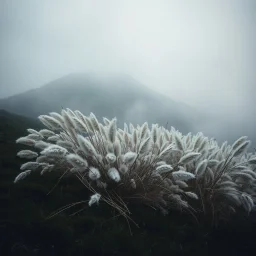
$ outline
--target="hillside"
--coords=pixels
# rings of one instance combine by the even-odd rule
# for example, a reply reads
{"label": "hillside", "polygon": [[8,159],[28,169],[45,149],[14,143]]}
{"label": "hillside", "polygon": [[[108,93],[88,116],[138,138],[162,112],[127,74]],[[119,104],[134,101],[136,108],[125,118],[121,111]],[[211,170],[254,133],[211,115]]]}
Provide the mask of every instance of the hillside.
{"label": "hillside", "polygon": [[26,135],[26,127],[40,129],[41,125],[37,120],[10,113],[4,110],[0,110],[0,130],[3,135],[0,142],[0,255],[85,255],[85,253],[99,255],[124,255],[166,255],[172,253],[176,255],[195,255],[250,255],[255,249],[254,239],[255,235],[255,218],[235,219],[232,223],[228,223],[216,229],[205,226],[203,222],[198,223],[191,214],[172,211],[169,216],[164,216],[150,209],[139,206],[130,209],[133,214],[134,221],[139,224],[140,228],[135,227],[131,222],[132,237],[129,231],[128,225],[125,219],[119,216],[102,203],[97,207],[79,206],[68,209],[49,219],[49,215],[62,207],[75,202],[88,199],[90,194],[76,179],[70,178],[61,180],[55,188],[59,174],[42,176],[38,173],[33,174],[18,184],[13,184],[13,180],[20,171],[20,165],[23,161],[16,156],[17,152],[25,147],[14,142],[18,137]]}
{"label": "hillside", "polygon": [[27,134],[26,129],[32,127],[35,129],[43,127],[43,126],[38,119],[30,118],[15,114],[7,112],[6,110],[0,109],[0,142],[4,143],[13,141],[13,137],[16,136],[20,136],[25,135]]}
{"label": "hillside", "polygon": [[[134,214],[135,221],[139,224],[139,228],[130,223],[133,235],[129,233],[129,227],[125,219],[117,216],[108,206],[101,203],[99,207],[88,207],[86,203],[66,210],[49,219],[47,218],[59,209],[72,203],[87,200],[91,194],[77,179],[70,177],[57,182],[60,174],[47,174],[42,176],[38,173],[34,173],[20,183],[14,184],[13,180],[20,171],[20,166],[24,161],[16,156],[18,151],[26,147],[15,143],[16,139],[27,134],[26,127],[40,129],[41,125],[35,120],[10,113],[4,110],[0,110],[0,130],[3,135],[0,145],[0,255],[85,255],[84,253],[99,255],[117,255],[163,255],[167,252],[180,252],[180,244],[185,241],[183,245],[184,255],[188,255],[191,250],[197,250],[198,255],[205,255],[206,249],[206,243],[203,238],[204,230],[196,224],[192,217],[186,214],[174,212],[170,218],[164,218],[159,212],[151,211],[143,206],[130,208]],[[172,244],[168,245],[171,238]]]}
{"label": "hillside", "polygon": [[202,120],[202,115],[195,111],[185,104],[179,103],[146,87],[127,75],[112,75],[101,77],[90,74],[72,74],[51,82],[39,88],[27,91],[23,93],[4,99],[0,100],[0,109],[4,109],[11,112],[29,117],[36,117],[41,114],[46,114],[52,111],[60,112],[62,107],[66,108],[77,109],[87,115],[92,111],[98,118],[106,117],[110,118],[117,117],[119,125],[123,126],[123,122],[143,123],[145,121],[152,123],[158,123],[162,125],[166,125],[173,126],[182,132],[186,133],[190,131],[197,132],[194,126],[199,124],[199,120]]}

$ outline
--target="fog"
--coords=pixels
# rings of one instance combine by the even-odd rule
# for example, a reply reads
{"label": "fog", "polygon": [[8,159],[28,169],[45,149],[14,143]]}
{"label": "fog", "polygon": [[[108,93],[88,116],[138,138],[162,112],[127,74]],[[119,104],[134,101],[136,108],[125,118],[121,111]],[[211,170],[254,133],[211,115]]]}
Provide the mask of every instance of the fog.
{"label": "fog", "polygon": [[236,136],[248,133],[255,136],[256,124],[256,109],[255,105],[256,83],[256,0],[216,0],[212,1],[198,0],[190,1],[154,0],[101,1],[71,0],[46,0],[42,1],[28,0],[0,0],[0,99],[33,88],[34,88],[65,75],[75,72],[118,73],[127,73],[145,85],[178,101],[183,102],[216,116],[216,121],[223,125],[206,123],[205,129],[213,133],[225,129],[224,134],[234,133]]}

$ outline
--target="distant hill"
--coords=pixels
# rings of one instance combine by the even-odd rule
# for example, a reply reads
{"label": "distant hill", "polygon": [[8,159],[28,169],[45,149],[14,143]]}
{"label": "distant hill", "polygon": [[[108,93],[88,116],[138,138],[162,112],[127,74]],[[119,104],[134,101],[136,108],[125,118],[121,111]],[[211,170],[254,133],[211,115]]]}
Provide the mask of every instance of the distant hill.
{"label": "distant hill", "polygon": [[62,108],[70,108],[74,110],[78,109],[86,115],[92,112],[99,118],[106,117],[110,118],[117,117],[120,126],[123,126],[123,122],[129,122],[141,124],[145,121],[152,123],[158,123],[165,126],[168,122],[169,127],[172,126],[184,133],[191,132],[196,132],[195,123],[197,127],[203,116],[190,107],[182,103],[176,102],[164,95],[158,93],[146,87],[128,75],[111,75],[103,77],[91,74],[82,74],[72,74],[53,81],[39,88],[31,90],[0,100],[0,108],[18,114],[35,118],[42,114],[46,114],[53,111],[60,112]]}

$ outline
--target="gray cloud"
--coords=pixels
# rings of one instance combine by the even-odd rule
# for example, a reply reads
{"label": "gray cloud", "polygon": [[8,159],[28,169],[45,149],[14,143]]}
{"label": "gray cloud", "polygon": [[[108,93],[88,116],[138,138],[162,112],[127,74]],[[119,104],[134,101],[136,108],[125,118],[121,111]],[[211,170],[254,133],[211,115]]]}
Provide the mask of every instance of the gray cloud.
{"label": "gray cloud", "polygon": [[[72,72],[125,72],[157,91],[165,94],[176,100],[185,102],[218,116],[217,120],[222,122],[227,120],[242,131],[256,128],[255,122],[256,66],[255,50],[256,36],[256,2],[252,0],[221,0],[209,1],[199,0],[191,1],[159,0],[155,1],[143,0],[118,1],[53,0],[36,1],[32,0],[0,0],[0,98],[5,97],[35,87]],[[207,127],[213,130],[220,126],[216,122],[216,126]],[[249,124],[240,126],[241,122]]]}

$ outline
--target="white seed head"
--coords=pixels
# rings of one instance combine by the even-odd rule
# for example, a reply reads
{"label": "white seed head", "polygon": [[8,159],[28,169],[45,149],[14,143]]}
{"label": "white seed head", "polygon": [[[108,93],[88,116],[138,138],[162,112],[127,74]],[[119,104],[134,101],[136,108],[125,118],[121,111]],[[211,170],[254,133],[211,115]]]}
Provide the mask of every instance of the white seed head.
{"label": "white seed head", "polygon": [[116,182],[119,182],[121,179],[119,173],[116,168],[112,167],[114,168],[110,168],[108,171],[108,176],[113,180]]}
{"label": "white seed head", "polygon": [[101,197],[101,195],[97,193],[95,193],[95,194],[91,196],[89,201],[88,204],[90,206],[91,206],[96,203],[98,204]]}
{"label": "white seed head", "polygon": [[92,180],[96,180],[100,178],[101,177],[100,173],[98,169],[94,167],[90,167],[89,170],[89,178]]}

